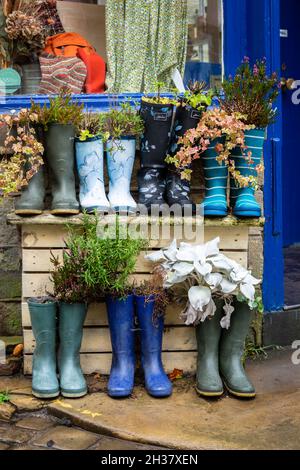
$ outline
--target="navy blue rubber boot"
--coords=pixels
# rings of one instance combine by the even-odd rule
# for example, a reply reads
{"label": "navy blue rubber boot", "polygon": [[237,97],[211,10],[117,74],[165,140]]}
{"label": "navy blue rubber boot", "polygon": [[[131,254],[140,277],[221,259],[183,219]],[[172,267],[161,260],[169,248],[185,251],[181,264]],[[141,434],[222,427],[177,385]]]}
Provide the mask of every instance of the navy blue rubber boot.
{"label": "navy blue rubber boot", "polygon": [[162,351],[162,341],[163,337],[164,321],[163,317],[159,317],[153,321],[153,317],[155,301],[154,298],[147,299],[143,296],[136,296],[135,298],[137,309],[137,313],[140,331],[141,343],[142,364],[145,378],[145,386],[147,391],[151,396],[159,398],[171,396],[172,392],[172,384],[165,372],[162,363],[161,355]]}
{"label": "navy blue rubber boot", "polygon": [[107,309],[113,355],[112,358],[112,363],[108,385],[108,395],[115,398],[120,398],[130,396],[134,386],[135,360],[135,344],[134,321],[134,296],[131,295],[124,299],[119,299],[108,296],[106,300]]}

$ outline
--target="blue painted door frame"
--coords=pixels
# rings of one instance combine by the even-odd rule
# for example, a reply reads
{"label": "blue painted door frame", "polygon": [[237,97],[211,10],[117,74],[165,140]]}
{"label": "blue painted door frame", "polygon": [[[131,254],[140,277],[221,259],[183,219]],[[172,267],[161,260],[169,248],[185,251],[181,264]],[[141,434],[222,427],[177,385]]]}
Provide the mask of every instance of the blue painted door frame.
{"label": "blue painted door frame", "polygon": [[[225,74],[233,73],[243,57],[247,55],[251,59],[266,57],[270,72],[275,70],[280,74],[280,0],[223,0],[224,14],[224,58]],[[264,267],[263,298],[266,312],[282,310],[284,303],[284,269],[282,223],[282,176],[281,157],[282,129],[281,96],[277,104],[278,110],[278,118],[276,123],[268,128],[268,140],[264,151],[265,167],[264,204],[266,222],[264,233]]]}

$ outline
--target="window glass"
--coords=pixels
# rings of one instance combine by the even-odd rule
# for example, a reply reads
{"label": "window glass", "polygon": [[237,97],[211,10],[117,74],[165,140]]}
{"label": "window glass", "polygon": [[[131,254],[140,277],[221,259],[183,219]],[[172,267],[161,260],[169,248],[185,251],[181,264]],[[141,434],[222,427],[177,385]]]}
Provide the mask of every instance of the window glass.
{"label": "window glass", "polygon": [[185,78],[187,82],[190,79],[204,81],[211,86],[219,86],[222,76],[222,0],[188,0],[188,45],[186,71]]}

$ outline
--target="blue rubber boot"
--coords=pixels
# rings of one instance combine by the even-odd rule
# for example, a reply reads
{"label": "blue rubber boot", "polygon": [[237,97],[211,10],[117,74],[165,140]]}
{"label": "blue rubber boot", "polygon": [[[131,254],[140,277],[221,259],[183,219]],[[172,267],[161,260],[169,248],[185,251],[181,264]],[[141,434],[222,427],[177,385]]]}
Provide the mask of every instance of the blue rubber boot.
{"label": "blue rubber boot", "polygon": [[91,213],[95,211],[108,212],[110,209],[110,205],[106,196],[104,182],[104,150],[103,141],[99,138],[94,137],[81,142],[79,139],[75,139],[76,158],[78,173],[80,180],[80,200],[81,208],[88,213]]}
{"label": "blue rubber boot", "polygon": [[135,296],[136,306],[141,338],[141,344],[142,364],[144,372],[146,390],[151,396],[159,398],[171,396],[172,392],[172,384],[165,372],[162,363],[161,355],[162,353],[162,341],[163,337],[164,321],[163,317],[160,317],[154,320],[153,316],[154,310],[155,300],[151,298],[147,300],[144,296]]}
{"label": "blue rubber boot", "polygon": [[107,161],[109,180],[109,192],[108,196],[112,209],[117,212],[131,213],[135,213],[137,209],[137,205],[130,192],[130,186],[133,168],[135,159],[136,141],[134,137],[125,137],[119,140],[109,141],[107,144]]}
{"label": "blue rubber boot", "polygon": [[61,302],[59,305],[59,336],[60,340],[59,357],[59,368],[61,393],[64,397],[71,398],[77,398],[86,395],[87,391],[87,386],[80,364],[80,353],[83,331],[83,325],[86,317],[87,309],[86,304],[69,304]]}
{"label": "blue rubber boot", "polygon": [[227,196],[227,191],[228,169],[224,162],[220,165],[216,159],[218,155],[215,148],[218,142],[223,143],[222,139],[217,139],[212,141],[207,151],[205,151],[201,157],[203,164],[205,183],[205,197],[203,202],[204,208],[204,215],[209,216],[224,217],[228,215]]}
{"label": "blue rubber boot", "polygon": [[[257,177],[256,166],[260,164],[262,159],[265,134],[265,130],[256,129],[245,132],[245,143],[247,148],[244,153],[251,151],[253,164],[249,164],[246,160],[240,148],[235,148],[232,152],[231,158],[234,160],[236,169],[240,171],[241,175],[246,176],[252,176]],[[261,208],[255,198],[255,191],[253,187],[239,188],[232,177],[229,185],[231,185],[230,194],[231,205],[233,208],[233,214],[238,217],[261,217]]]}
{"label": "blue rubber boot", "polygon": [[59,385],[56,370],[56,317],[57,305],[55,302],[39,303],[32,298],[28,303],[30,313],[32,328],[36,344],[33,359],[32,393],[35,397],[48,399],[59,396]]}
{"label": "blue rubber boot", "polygon": [[108,296],[106,301],[112,348],[112,363],[108,385],[108,395],[115,398],[127,397],[132,393],[134,385],[135,361],[135,344],[134,321],[134,296],[130,295],[125,299],[118,299]]}

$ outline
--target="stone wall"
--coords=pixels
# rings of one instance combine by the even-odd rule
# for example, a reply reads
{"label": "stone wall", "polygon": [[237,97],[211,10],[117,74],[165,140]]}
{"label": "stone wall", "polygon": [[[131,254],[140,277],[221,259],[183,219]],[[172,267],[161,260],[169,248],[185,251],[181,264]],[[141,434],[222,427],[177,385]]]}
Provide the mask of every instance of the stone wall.
{"label": "stone wall", "polygon": [[22,334],[21,321],[21,248],[19,230],[15,227],[6,224],[6,215],[13,210],[13,200],[0,198],[0,336],[13,336]]}

